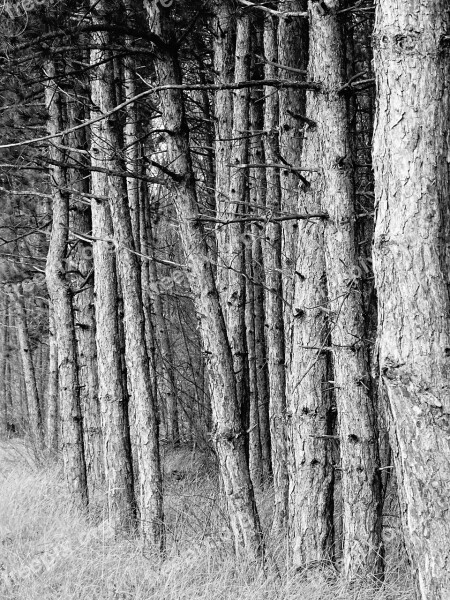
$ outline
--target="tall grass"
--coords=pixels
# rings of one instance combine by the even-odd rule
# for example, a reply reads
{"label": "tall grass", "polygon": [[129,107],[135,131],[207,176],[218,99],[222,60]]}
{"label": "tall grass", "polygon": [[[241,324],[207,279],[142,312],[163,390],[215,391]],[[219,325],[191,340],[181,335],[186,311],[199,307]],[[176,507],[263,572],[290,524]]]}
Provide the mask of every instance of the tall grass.
{"label": "tall grass", "polygon": [[[168,551],[164,561],[145,551],[138,538],[115,540],[102,509],[104,492],[100,490],[94,500],[93,516],[86,518],[75,510],[67,493],[57,465],[37,465],[22,445],[0,445],[0,600],[320,600],[409,600],[413,598],[404,563],[398,552],[391,549],[386,580],[381,587],[362,582],[347,589],[339,580],[333,569],[298,572],[287,567],[287,550],[285,536],[267,539],[269,554],[278,563],[279,574],[265,574],[243,560],[236,561],[223,507],[220,501],[215,471],[203,456],[186,451],[169,452],[164,459],[166,484],[165,496],[168,538]],[[271,492],[259,494],[258,502],[266,529],[270,521]]]}

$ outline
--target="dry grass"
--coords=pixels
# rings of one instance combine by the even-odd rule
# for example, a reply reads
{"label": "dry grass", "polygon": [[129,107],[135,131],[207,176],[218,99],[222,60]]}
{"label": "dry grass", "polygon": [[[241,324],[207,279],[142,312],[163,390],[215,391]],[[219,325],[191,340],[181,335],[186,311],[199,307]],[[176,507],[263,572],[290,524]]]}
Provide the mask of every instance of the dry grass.
{"label": "dry grass", "polygon": [[[89,520],[82,517],[72,506],[56,466],[37,467],[23,446],[0,445],[0,599],[6,600],[283,600],[411,600],[413,596],[396,552],[391,552],[390,565],[385,585],[377,588],[362,584],[347,590],[330,570],[296,573],[286,567],[286,544],[284,539],[268,539],[269,551],[279,564],[280,577],[266,576],[242,560],[235,560],[225,517],[218,499],[218,485],[213,471],[203,457],[187,452],[169,453],[165,458],[166,488],[166,509],[168,528],[168,552],[165,562],[145,553],[137,539],[114,540],[101,513],[101,494],[97,499],[96,517]],[[270,494],[264,493],[257,499],[266,525],[270,518]]]}

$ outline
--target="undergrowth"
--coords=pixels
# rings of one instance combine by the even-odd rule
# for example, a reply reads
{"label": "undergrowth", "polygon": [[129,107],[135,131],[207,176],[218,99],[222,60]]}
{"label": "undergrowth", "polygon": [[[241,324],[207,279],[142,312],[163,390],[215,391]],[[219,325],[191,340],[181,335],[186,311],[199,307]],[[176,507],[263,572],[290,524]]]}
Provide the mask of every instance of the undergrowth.
{"label": "undergrowth", "polygon": [[286,536],[282,534],[276,539],[268,535],[271,515],[271,492],[258,493],[258,503],[266,536],[269,557],[278,564],[278,572],[265,573],[241,558],[236,560],[224,510],[220,499],[219,486],[215,470],[205,456],[197,452],[183,450],[167,452],[164,461],[166,486],[165,493],[165,508],[167,523],[167,553],[164,560],[148,552],[137,538],[117,540],[109,529],[106,516],[102,511],[104,490],[96,490],[90,518],[84,517],[74,508],[66,490],[57,464],[47,464],[34,460],[22,445],[2,443],[0,449],[0,600],[279,600],[411,600],[413,596],[404,559],[395,542],[398,536],[392,536],[385,582],[380,586],[361,581],[346,588],[332,568],[296,571],[288,566]]}

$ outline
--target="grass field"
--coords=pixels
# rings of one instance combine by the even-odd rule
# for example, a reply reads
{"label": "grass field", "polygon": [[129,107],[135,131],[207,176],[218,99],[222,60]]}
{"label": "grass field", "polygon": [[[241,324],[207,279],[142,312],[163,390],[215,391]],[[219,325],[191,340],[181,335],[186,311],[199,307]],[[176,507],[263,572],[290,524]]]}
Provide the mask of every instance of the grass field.
{"label": "grass field", "polygon": [[[349,588],[342,585],[333,568],[310,571],[295,571],[287,566],[287,547],[285,537],[267,539],[269,554],[278,565],[279,574],[265,574],[255,566],[234,558],[232,541],[218,494],[219,486],[213,469],[204,456],[187,450],[169,453],[164,460],[167,484],[165,490],[168,542],[167,558],[163,560],[144,551],[138,538],[115,540],[102,509],[104,490],[97,490],[89,520],[73,509],[57,464],[39,464],[21,443],[1,443],[0,449],[0,600],[295,600],[412,600],[413,594],[407,576],[406,564],[396,546],[397,535],[393,536],[388,557],[386,582],[380,587],[361,581]],[[271,492],[264,492],[257,497],[265,528],[270,523]]]}

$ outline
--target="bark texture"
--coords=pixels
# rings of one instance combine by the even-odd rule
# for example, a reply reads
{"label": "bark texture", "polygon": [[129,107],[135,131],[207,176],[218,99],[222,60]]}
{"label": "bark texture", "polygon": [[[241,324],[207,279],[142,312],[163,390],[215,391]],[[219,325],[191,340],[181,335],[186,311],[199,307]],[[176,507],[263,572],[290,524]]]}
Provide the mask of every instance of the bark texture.
{"label": "bark texture", "polygon": [[[108,179],[111,216],[114,234],[113,238],[123,300],[126,368],[133,406],[132,415],[134,425],[139,471],[139,492],[140,526],[145,541],[162,551],[165,543],[157,416],[150,378],[149,363],[146,343],[139,267],[134,250],[134,244],[130,212],[128,207],[126,182],[123,177],[110,175]],[[122,144],[122,139],[117,118],[113,115],[105,119],[101,140],[104,144],[102,155],[110,168],[117,172],[124,172],[124,165],[116,151]],[[109,70],[98,82],[97,106],[101,112],[108,112],[115,104],[115,88],[111,63],[109,60]],[[108,23],[114,13],[116,6],[114,2],[106,1],[96,5],[99,17]],[[102,50],[106,51],[111,44],[110,34],[104,34],[102,41]]]}
{"label": "bark texture", "polygon": [[[278,530],[287,525],[288,494],[287,448],[286,441],[286,389],[285,350],[282,285],[282,224],[273,222],[266,224],[264,250],[264,261],[266,292],[265,301],[267,332],[267,357],[269,381],[270,409],[270,425],[274,490],[274,506],[273,529]],[[278,93],[266,88],[265,93],[264,143],[265,161],[269,164],[276,164],[279,160],[279,104]],[[278,58],[277,46],[276,25],[272,16],[266,16],[264,27],[264,55],[268,63],[265,68],[265,79],[276,78],[276,67],[269,63],[277,63]],[[270,214],[279,214],[281,210],[281,192],[280,173],[278,168],[268,167],[266,171],[266,207]]]}
{"label": "bark texture", "polygon": [[[66,171],[63,166],[51,166],[50,172],[53,200],[53,220],[46,269],[47,286],[53,307],[58,351],[58,364],[60,391],[60,412],[62,424],[62,447],[65,475],[68,481],[69,488],[76,502],[80,507],[85,508],[88,502],[88,495],[81,409],[74,319],[70,287],[65,275],[66,251],[69,227],[69,197],[67,191],[67,180]],[[55,134],[63,129],[62,107],[60,93],[52,78],[55,77],[55,65],[48,61],[45,75],[50,78],[46,86],[46,104],[49,116],[48,129],[50,134]],[[52,145],[49,156],[60,165],[65,161],[64,151]]]}
{"label": "bark texture", "polygon": [[[98,365],[99,395],[105,467],[105,476],[108,492],[108,516],[113,527],[117,530],[128,530],[134,527],[136,516],[135,511],[134,486],[129,436],[127,395],[123,387],[120,338],[118,319],[118,299],[116,265],[114,246],[110,241],[113,237],[111,216],[109,205],[104,201],[93,199],[91,203],[92,223],[92,233],[96,240],[93,247],[95,315],[96,319],[96,346]],[[91,88],[91,96],[95,107],[104,107],[108,97],[104,85],[113,80],[113,65],[108,61],[107,40],[101,32],[93,35],[93,40],[100,48],[91,50],[90,60],[93,65],[99,65],[92,71]],[[93,166],[108,167],[109,143],[105,121],[99,121],[91,126],[91,161]],[[100,197],[108,197],[109,189],[108,175],[95,171],[91,175],[91,192]],[[98,110],[92,108],[91,117],[98,116]]]}
{"label": "bark texture", "polygon": [[448,84],[450,73],[448,38],[450,15],[447,1],[407,0],[400,3],[389,0],[378,0],[375,35],[375,61],[378,95],[374,148],[376,223],[374,247],[374,266],[379,302],[379,360],[381,377],[388,396],[391,418],[391,430],[406,542],[417,581],[417,597],[423,600],[443,600],[448,598],[450,587],[450,521],[448,517],[448,499],[450,495],[450,470],[449,449],[450,427],[450,398],[449,241],[449,146],[450,108]]}
{"label": "bark texture", "polygon": [[322,81],[322,90],[316,93],[317,100],[316,127],[314,135],[319,140],[321,175],[317,182],[317,191],[321,196],[321,208],[330,215],[326,221],[324,235],[326,274],[328,294],[327,313],[333,359],[335,399],[337,404],[342,480],[343,518],[343,575],[350,580],[363,576],[381,575],[383,568],[383,552],[381,542],[381,482],[375,409],[372,398],[368,351],[365,336],[362,295],[358,279],[354,275],[358,266],[355,239],[355,223],[353,166],[346,98],[339,92],[345,81],[345,50],[339,17],[334,13],[340,3],[336,3],[326,15],[315,5],[310,8],[310,76]]}

